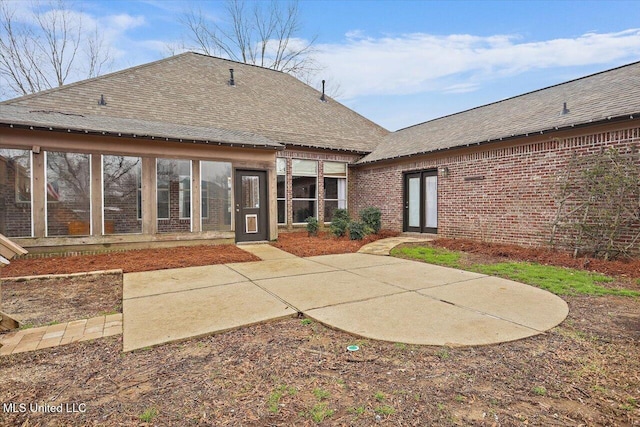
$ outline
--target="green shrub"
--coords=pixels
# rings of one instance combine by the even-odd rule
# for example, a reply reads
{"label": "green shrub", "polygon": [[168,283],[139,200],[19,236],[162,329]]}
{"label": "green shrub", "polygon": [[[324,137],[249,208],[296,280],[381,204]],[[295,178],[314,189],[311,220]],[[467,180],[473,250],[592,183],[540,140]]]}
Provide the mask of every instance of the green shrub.
{"label": "green shrub", "polygon": [[313,217],[309,217],[305,220],[307,224],[306,227],[309,236],[315,236],[317,235],[319,226],[317,218]]}
{"label": "green shrub", "polygon": [[343,209],[336,209],[333,213],[332,218],[332,222],[330,228],[330,232],[337,237],[341,237],[345,235],[351,221],[347,210]]}
{"label": "green shrub", "polygon": [[333,211],[332,220],[333,222],[337,219],[341,219],[346,221],[350,223],[351,219],[347,210],[345,209],[337,209]]}
{"label": "green shrub", "polygon": [[337,237],[341,237],[345,235],[350,223],[350,221],[345,220],[341,218],[337,219],[333,219],[333,220],[330,226],[330,232],[336,236]]}
{"label": "green shrub", "polygon": [[365,225],[362,221],[352,221],[349,226],[349,235],[351,240],[362,240],[365,236],[371,232],[371,229]]}
{"label": "green shrub", "polygon": [[364,209],[360,213],[361,221],[375,233],[377,234],[381,228],[381,212],[379,208],[373,207],[369,207]]}

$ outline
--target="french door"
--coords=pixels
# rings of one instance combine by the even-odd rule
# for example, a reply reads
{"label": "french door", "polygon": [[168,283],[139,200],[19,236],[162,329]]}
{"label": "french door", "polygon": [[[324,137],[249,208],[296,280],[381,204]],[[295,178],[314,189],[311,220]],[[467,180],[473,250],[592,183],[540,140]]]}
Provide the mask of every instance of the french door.
{"label": "french door", "polygon": [[437,233],[438,221],[437,170],[425,170],[427,171],[409,172],[404,174],[404,231],[410,232],[429,233]]}

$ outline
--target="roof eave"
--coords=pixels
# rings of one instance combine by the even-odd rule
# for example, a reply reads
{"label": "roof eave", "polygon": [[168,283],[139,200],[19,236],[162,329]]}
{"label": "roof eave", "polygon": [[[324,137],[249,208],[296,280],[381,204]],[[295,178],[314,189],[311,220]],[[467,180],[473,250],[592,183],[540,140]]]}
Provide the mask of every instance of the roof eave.
{"label": "roof eave", "polygon": [[353,149],[341,148],[332,148],[324,146],[310,144],[294,143],[283,143],[285,146],[296,147],[327,150],[331,151],[346,152],[364,156],[371,153],[373,151],[366,151]]}
{"label": "roof eave", "polygon": [[609,116],[603,119],[597,120],[590,120],[586,122],[576,123],[564,126],[556,126],[551,128],[519,134],[514,134],[507,136],[469,143],[457,145],[449,147],[406,154],[369,161],[359,161],[352,166],[370,165],[378,163],[382,163],[394,161],[405,158],[409,158],[415,156],[434,154],[462,148],[482,146],[487,144],[492,143],[539,135],[558,132],[572,129],[613,122],[631,120],[640,118],[640,112],[615,116]]}
{"label": "roof eave", "polygon": [[47,131],[63,133],[83,134],[90,135],[108,137],[116,137],[151,140],[169,142],[190,143],[221,146],[239,148],[245,148],[262,149],[280,151],[286,149],[282,144],[274,145],[266,145],[247,143],[230,142],[224,140],[170,137],[159,135],[148,135],[150,134],[141,135],[133,133],[93,130],[65,127],[58,127],[39,125],[35,125],[16,123],[0,123],[0,127],[6,127],[16,129],[23,129],[41,131]]}

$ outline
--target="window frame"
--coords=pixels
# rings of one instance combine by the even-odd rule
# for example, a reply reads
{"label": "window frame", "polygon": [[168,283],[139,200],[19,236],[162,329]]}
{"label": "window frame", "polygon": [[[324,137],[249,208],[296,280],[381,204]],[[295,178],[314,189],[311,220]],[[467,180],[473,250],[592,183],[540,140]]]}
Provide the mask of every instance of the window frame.
{"label": "window frame", "polygon": [[[327,201],[334,202],[338,202],[338,209],[348,209],[348,162],[344,162],[324,161],[323,164],[323,171],[324,197],[323,199],[325,207]],[[345,190],[344,199],[340,199],[339,197],[335,199],[332,198],[330,199],[326,197],[326,179],[340,179],[344,180],[345,184]],[[340,175],[330,174],[324,174],[324,168],[326,163],[339,163],[344,164],[345,169],[344,176]],[[340,208],[340,201],[344,201],[344,208]],[[329,224],[333,221],[326,221],[325,219],[324,224]]]}
{"label": "window frame", "polygon": [[[292,159],[292,172],[291,176],[292,180],[292,195],[291,199],[292,203],[292,210],[295,212],[293,208],[293,203],[297,201],[309,202],[311,201],[315,202],[314,211],[315,211],[314,218],[318,218],[319,196],[318,192],[319,176],[318,169],[319,163],[317,160],[307,159]],[[294,180],[295,177],[315,177],[315,198],[297,198],[293,196]],[[295,174],[294,171],[295,161],[314,162],[316,166],[315,169],[315,175],[307,174]],[[306,222],[295,222],[295,214],[292,218],[292,225],[302,225]]]}

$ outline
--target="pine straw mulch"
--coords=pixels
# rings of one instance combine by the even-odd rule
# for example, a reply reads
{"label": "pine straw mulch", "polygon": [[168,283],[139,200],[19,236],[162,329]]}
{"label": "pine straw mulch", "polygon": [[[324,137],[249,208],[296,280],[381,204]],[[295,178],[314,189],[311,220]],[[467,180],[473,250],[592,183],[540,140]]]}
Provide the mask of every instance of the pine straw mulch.
{"label": "pine straw mulch", "polygon": [[200,246],[133,250],[93,255],[83,255],[45,258],[23,259],[12,260],[9,266],[0,269],[0,277],[10,277],[51,274],[65,274],[116,269],[122,269],[125,273],[207,265],[239,262],[256,261],[261,259],[233,245],[206,245]]}
{"label": "pine straw mulch", "polygon": [[363,240],[350,240],[348,236],[336,237],[332,234],[328,232],[319,232],[317,236],[309,236],[307,232],[279,232],[277,241],[271,244],[280,249],[300,257],[305,257],[334,254],[353,253],[358,251],[362,246],[380,239],[397,236],[401,233],[389,230],[382,230],[377,234],[368,235]]}

